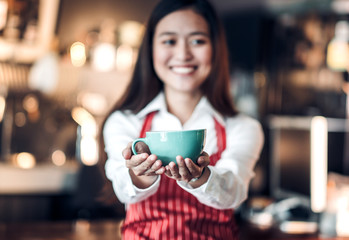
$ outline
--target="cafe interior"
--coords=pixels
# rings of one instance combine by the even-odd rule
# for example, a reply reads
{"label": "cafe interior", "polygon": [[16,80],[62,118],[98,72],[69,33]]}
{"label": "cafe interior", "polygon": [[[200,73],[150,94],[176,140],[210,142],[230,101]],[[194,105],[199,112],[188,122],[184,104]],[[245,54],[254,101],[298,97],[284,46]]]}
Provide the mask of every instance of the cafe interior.
{"label": "cafe interior", "polygon": [[[121,96],[128,85],[147,18],[158,0],[74,0],[0,0],[0,239],[120,239],[120,227],[125,216],[125,207],[115,196],[103,202],[100,197],[106,181],[102,168],[99,142],[100,126],[107,112]],[[263,126],[265,143],[251,183],[249,197],[235,212],[240,225],[241,239],[349,239],[349,36],[349,1],[345,0],[213,0],[213,4],[216,8],[225,28],[229,52],[231,88],[235,104],[239,111],[259,120]]]}

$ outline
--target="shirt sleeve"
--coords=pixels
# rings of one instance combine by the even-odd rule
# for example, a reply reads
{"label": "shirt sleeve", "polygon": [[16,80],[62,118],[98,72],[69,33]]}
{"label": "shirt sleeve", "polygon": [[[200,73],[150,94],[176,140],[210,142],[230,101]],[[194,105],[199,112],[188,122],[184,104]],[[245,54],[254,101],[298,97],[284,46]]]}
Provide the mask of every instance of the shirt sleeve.
{"label": "shirt sleeve", "polygon": [[146,189],[140,189],[133,185],[133,183],[129,173],[129,169],[126,167],[125,160],[122,155],[122,151],[126,147],[128,143],[132,141],[138,137],[142,123],[137,117],[131,114],[126,114],[118,111],[112,114],[107,120],[103,130],[103,133],[105,145],[105,151],[108,157],[105,166],[106,177],[112,182],[113,188],[116,195],[121,202],[126,204],[138,202],[143,200],[154,194],[158,189],[160,182],[160,178],[159,176],[155,183]]}
{"label": "shirt sleeve", "polygon": [[259,122],[246,116],[239,116],[235,118],[228,119],[226,124],[227,142],[226,148],[223,152],[220,159],[215,166],[209,166],[211,174],[207,182],[198,188],[193,189],[188,183],[182,182],[177,182],[181,187],[195,196],[203,204],[219,209],[228,209],[237,208],[247,197],[249,184],[254,175],[254,168],[256,163],[259,158],[264,141],[264,136],[263,131]]}

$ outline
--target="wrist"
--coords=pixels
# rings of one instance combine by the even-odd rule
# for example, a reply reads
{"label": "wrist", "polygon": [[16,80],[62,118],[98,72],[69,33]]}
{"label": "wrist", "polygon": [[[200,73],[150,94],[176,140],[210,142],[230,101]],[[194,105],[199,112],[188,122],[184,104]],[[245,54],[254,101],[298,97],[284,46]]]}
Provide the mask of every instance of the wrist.
{"label": "wrist", "polygon": [[142,175],[144,176],[138,176],[130,169],[129,173],[134,186],[135,186],[140,189],[145,189],[149,187],[156,181],[158,176],[148,176]]}

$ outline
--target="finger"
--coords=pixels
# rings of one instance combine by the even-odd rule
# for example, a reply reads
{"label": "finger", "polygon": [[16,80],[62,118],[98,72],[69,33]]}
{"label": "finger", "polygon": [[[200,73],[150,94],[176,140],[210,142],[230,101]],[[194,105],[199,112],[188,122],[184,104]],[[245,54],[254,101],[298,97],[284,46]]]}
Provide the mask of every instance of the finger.
{"label": "finger", "polygon": [[209,154],[207,152],[203,151],[200,155],[201,156],[205,156],[209,157]]}
{"label": "finger", "polygon": [[131,145],[132,147],[132,142],[129,142],[127,146],[122,152],[123,157],[127,160],[129,160],[131,157],[133,153],[132,152]]}
{"label": "finger", "polygon": [[162,168],[162,162],[160,160],[156,160],[157,158],[155,155],[151,155],[150,158],[154,157],[155,159],[156,161],[152,164],[151,163],[149,160],[149,164],[151,164],[151,167],[146,170],[144,174],[147,175],[154,175],[158,174],[155,172]]}
{"label": "finger", "polygon": [[141,153],[146,153],[150,154],[150,152],[149,148],[146,144],[142,142],[137,142],[139,143],[136,143],[135,147],[136,151],[138,154]]}
{"label": "finger", "polygon": [[199,166],[192,161],[191,159],[187,158],[186,157],[185,162],[186,166],[191,176],[192,177],[196,177],[194,178],[201,176],[201,174],[203,167]]}
{"label": "finger", "polygon": [[[187,181],[188,181],[192,178],[191,174],[188,169],[184,160],[183,157],[179,156],[178,155],[176,159],[177,161],[179,174],[182,180]],[[191,161],[190,158],[189,160]]]}
{"label": "finger", "polygon": [[173,177],[170,170],[169,166],[167,166],[169,165],[165,166],[165,175],[171,178]]}
{"label": "finger", "polygon": [[205,167],[209,165],[210,164],[210,160],[209,156],[206,152],[202,152],[204,153],[199,157],[197,161],[197,165],[202,166],[200,167]]}
{"label": "finger", "polygon": [[151,170],[153,166],[157,159],[156,155],[150,155],[149,157],[138,166],[136,167],[140,169],[139,170],[143,172],[143,173],[148,172],[148,173],[152,171],[153,170]]}
{"label": "finger", "polygon": [[[153,171],[151,169],[153,165],[157,158],[155,155],[150,155],[152,156],[147,157],[144,161],[139,164],[131,166],[132,169],[135,174],[135,175],[140,176],[144,175],[148,176],[152,176],[155,175]],[[140,155],[146,156],[149,155],[145,153],[143,154]],[[138,155],[137,155],[132,158],[133,160],[136,156],[140,156]]]}
{"label": "finger", "polygon": [[127,162],[126,160],[126,167],[130,168],[134,168],[140,165],[146,160],[149,155],[146,153],[141,153],[143,154],[133,155],[132,156]]}
{"label": "finger", "polygon": [[177,165],[173,162],[170,162],[169,164],[169,168],[171,173],[173,177],[173,178],[178,179],[180,179],[180,176]]}
{"label": "finger", "polygon": [[165,167],[161,166],[163,167],[160,167],[157,171],[156,169],[155,174],[160,175],[164,174],[166,171]]}

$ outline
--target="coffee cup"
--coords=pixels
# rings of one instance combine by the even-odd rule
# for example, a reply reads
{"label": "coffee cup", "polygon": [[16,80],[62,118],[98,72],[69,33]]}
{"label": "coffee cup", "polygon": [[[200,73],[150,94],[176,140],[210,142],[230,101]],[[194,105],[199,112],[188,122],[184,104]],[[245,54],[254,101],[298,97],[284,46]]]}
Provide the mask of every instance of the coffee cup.
{"label": "coffee cup", "polygon": [[206,139],[206,129],[198,129],[194,130],[174,131],[152,131],[146,132],[146,138],[139,138],[133,141],[132,146],[132,150],[134,154],[138,154],[135,147],[138,142],[143,142],[148,146],[151,153],[157,155],[157,158],[161,160],[164,165],[168,165],[171,161],[177,164],[176,160],[176,156],[180,155],[184,158],[189,158],[193,161],[196,162],[198,158],[203,151]]}

